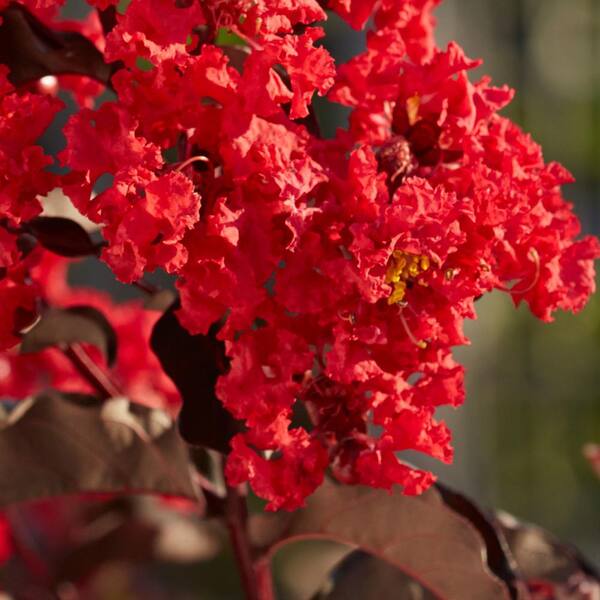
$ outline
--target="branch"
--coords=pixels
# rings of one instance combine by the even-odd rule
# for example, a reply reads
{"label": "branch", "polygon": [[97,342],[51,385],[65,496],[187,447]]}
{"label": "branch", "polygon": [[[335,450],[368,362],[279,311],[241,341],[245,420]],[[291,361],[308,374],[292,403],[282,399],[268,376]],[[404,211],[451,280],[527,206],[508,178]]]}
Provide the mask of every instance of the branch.
{"label": "branch", "polygon": [[105,399],[122,396],[123,392],[119,387],[90,357],[82,346],[78,343],[70,344],[63,352],[72,363],[83,378]]}
{"label": "branch", "polygon": [[246,499],[239,492],[237,488],[227,486],[225,518],[245,595],[246,600],[271,600],[259,594],[257,576],[254,567],[247,531],[247,514]]}
{"label": "branch", "polygon": [[51,30],[22,6],[13,3],[1,14],[2,20],[0,27],[0,62],[8,66],[10,70],[9,79],[16,87],[49,75],[77,74],[90,77],[110,87],[110,79],[116,67],[105,62],[102,54],[89,39],[78,33]]}

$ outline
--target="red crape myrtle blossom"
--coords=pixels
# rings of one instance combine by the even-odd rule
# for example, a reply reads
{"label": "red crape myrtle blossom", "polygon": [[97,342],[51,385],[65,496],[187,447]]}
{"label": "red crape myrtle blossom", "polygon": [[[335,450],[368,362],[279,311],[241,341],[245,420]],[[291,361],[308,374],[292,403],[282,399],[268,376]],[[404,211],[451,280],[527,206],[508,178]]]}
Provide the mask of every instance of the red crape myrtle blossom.
{"label": "red crape myrtle blossom", "polygon": [[36,285],[28,279],[28,270],[36,261],[35,256],[28,256],[28,248],[18,245],[18,231],[21,224],[39,214],[43,210],[36,196],[45,194],[56,186],[56,178],[44,170],[53,161],[36,142],[50,124],[56,114],[62,107],[62,102],[52,97],[15,90],[7,78],[7,69],[0,64],[0,350],[13,346],[20,340],[15,334],[34,320],[36,311]]}
{"label": "red crape myrtle blossom", "polygon": [[[326,4],[358,29],[371,22],[366,51],[338,68],[321,43],[326,12],[317,0],[186,0],[132,0],[126,6],[111,0],[89,2],[115,21],[103,31],[93,17],[80,29],[115,68],[110,83],[112,99],[94,108],[90,96],[95,89],[70,85],[81,107],[63,129],[67,145],[57,158],[68,172],[59,183],[79,211],[100,226],[107,244],[101,255],[121,281],[134,282],[159,267],[176,277],[180,298],[179,321],[191,334],[208,334],[218,322],[229,365],[216,383],[216,396],[243,427],[230,443],[226,472],[230,485],[248,482],[271,510],[298,508],[320,484],[328,467],[341,482],[387,488],[399,483],[407,494],[419,494],[434,482],[433,475],[404,464],[397,453],[413,449],[449,463],[452,458],[449,429],[434,417],[439,405],[459,406],[464,398],[463,369],[452,357],[452,347],[466,343],[462,321],[475,317],[475,299],[496,288],[509,292],[516,303],[525,301],[539,318],[550,320],[555,309],[580,310],[594,288],[593,260],[600,255],[599,243],[591,237],[578,240],[579,224],[559,189],[571,176],[557,164],[545,164],[538,145],[497,112],[511,100],[511,90],[492,87],[487,78],[473,84],[467,73],[480,63],[467,58],[455,42],[440,50],[434,41],[434,0],[333,0]],[[8,140],[19,147],[0,151],[25,157],[6,166],[1,202],[7,225],[0,234],[7,287],[2,343],[11,347],[42,297],[60,306],[84,302],[102,309],[113,321],[124,346],[117,368],[130,395],[173,397],[174,390],[153,373],[157,364],[144,349],[128,347],[128,338],[146,337],[153,321],[138,305],[113,307],[103,295],[55,287],[52,260],[35,252],[22,256],[13,230],[40,210],[36,198],[57,184],[44,169],[49,160],[34,143],[61,106],[48,96],[14,92],[3,83]],[[315,93],[352,108],[349,128],[330,140],[322,140],[311,102]],[[59,356],[48,351],[42,357],[53,384],[71,390],[80,385]],[[68,29],[58,14],[38,14],[39,19]],[[42,10],[59,3],[36,2],[34,8]],[[10,354],[10,368],[26,368]],[[28,130],[17,134],[25,113]]]}

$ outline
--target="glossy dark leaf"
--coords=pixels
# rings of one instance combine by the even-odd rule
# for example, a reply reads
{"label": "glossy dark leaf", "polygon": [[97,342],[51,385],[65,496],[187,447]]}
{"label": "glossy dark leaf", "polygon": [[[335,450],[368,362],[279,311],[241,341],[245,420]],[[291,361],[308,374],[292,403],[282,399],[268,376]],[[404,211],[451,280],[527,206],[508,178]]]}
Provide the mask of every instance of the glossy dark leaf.
{"label": "glossy dark leaf", "polygon": [[304,539],[328,539],[356,547],[388,563],[408,575],[436,597],[448,600],[506,600],[510,598],[509,588],[503,581],[492,574],[486,562],[486,546],[480,534],[466,519],[449,508],[435,488],[418,497],[406,497],[397,492],[390,494],[384,491],[360,487],[342,486],[326,483],[309,499],[306,508],[290,515],[260,516],[253,521],[251,531],[256,544],[264,549],[268,558],[282,545]]}
{"label": "glossy dark leaf", "polygon": [[0,505],[69,494],[104,493],[147,493],[196,498],[196,492],[190,478],[188,453],[167,413],[130,404],[124,397],[102,403],[89,397],[84,403],[81,397],[74,401],[56,392],[50,392],[35,399],[22,401],[0,425]]}
{"label": "glossy dark leaf", "polygon": [[0,27],[0,63],[6,64],[10,68],[9,78],[13,84],[18,85],[37,80],[48,75],[73,74],[86,75],[108,86],[114,68],[105,63],[102,54],[89,39],[75,32],[55,31],[46,26],[21,5],[12,2],[1,14],[2,20]]}
{"label": "glossy dark leaf", "polygon": [[104,354],[109,365],[114,363],[117,353],[117,336],[111,325],[103,314],[93,307],[80,305],[63,308],[52,308],[45,311],[40,320],[24,335],[21,345],[21,353],[37,352],[46,348],[54,346],[64,348],[76,343],[89,343],[99,348]]}
{"label": "glossy dark leaf", "polygon": [[179,418],[179,426],[182,437],[190,444],[208,447],[226,453],[229,448],[229,440],[238,429],[238,424],[225,409],[215,393],[215,385],[219,376],[228,370],[229,362],[226,356],[224,343],[216,338],[217,327],[213,326],[208,335],[193,335],[181,326],[174,312],[176,306],[172,306],[156,323],[151,336],[151,347],[159,359],[165,372],[174,382],[182,397],[183,403]]}
{"label": "glossy dark leaf", "polygon": [[40,245],[58,255],[68,257],[78,257],[98,254],[102,246],[94,243],[83,227],[71,219],[60,217],[50,217],[40,216],[29,221],[25,226],[27,231],[36,238]]}

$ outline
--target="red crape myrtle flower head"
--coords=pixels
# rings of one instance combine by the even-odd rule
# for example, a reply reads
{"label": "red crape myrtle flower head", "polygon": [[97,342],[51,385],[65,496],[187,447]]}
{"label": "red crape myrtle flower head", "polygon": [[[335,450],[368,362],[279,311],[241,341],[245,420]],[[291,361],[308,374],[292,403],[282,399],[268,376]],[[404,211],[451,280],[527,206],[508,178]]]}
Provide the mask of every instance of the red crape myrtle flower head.
{"label": "red crape myrtle flower head", "polygon": [[[231,441],[226,471],[231,486],[248,482],[271,510],[296,508],[319,486],[327,469],[341,482],[387,488],[400,484],[406,494],[419,494],[434,482],[433,474],[406,465],[397,453],[413,449],[449,463],[452,459],[449,429],[434,416],[439,405],[459,406],[464,399],[463,368],[453,360],[452,347],[468,343],[463,333],[464,318],[475,318],[475,299],[497,288],[510,294],[516,304],[526,302],[536,316],[549,322],[557,309],[580,311],[594,288],[594,259],[600,256],[600,244],[592,237],[579,238],[579,223],[560,190],[572,177],[557,163],[546,164],[536,142],[498,112],[511,100],[513,91],[469,76],[481,62],[468,58],[457,43],[438,49],[434,37],[436,0],[332,0],[326,5],[357,29],[368,26],[366,51],[337,67],[322,42],[327,14],[318,0],[187,0],[133,0],[117,9],[108,35],[93,17],[78,26],[61,22],[55,2],[24,2],[43,22],[86,34],[113,67],[111,101],[94,105],[95,87],[80,78],[59,78],[59,84],[72,91],[80,107],[64,127],[66,147],[57,158],[68,173],[59,177],[47,174],[48,158],[36,142],[61,106],[56,98],[12,89],[5,69],[0,74],[0,216],[1,318],[0,339],[3,349],[16,345],[19,331],[33,320],[41,297],[63,306],[84,301],[111,314],[122,340],[146,337],[153,321],[138,304],[114,307],[105,296],[88,291],[53,288],[46,275],[57,268],[44,252],[24,253],[15,240],[19,225],[41,211],[37,198],[59,184],[80,212],[100,226],[107,244],[101,255],[121,281],[132,282],[160,267],[176,277],[181,303],[179,321],[191,334],[206,334],[216,321],[229,359],[229,369],[217,379],[216,396],[243,427]],[[174,390],[156,371],[156,360],[143,348],[130,346],[117,366],[128,393],[164,406],[178,402]],[[349,127],[329,140],[322,139],[312,104],[315,93],[351,108]],[[40,357],[53,384],[73,391],[83,383],[49,350]],[[4,388],[7,395],[30,394],[14,377]],[[3,358],[13,374],[27,367],[10,353]],[[115,0],[89,0],[99,10],[113,9]]]}

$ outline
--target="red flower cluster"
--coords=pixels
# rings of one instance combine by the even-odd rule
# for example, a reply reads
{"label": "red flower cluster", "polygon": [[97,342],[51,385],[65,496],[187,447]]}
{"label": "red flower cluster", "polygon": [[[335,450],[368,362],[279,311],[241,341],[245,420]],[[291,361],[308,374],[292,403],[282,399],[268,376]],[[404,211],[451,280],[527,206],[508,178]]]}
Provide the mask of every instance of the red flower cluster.
{"label": "red flower cluster", "polygon": [[[435,0],[333,0],[327,5],[359,29],[371,18],[366,51],[338,68],[319,41],[325,33],[313,24],[327,18],[317,0],[203,0],[131,0],[110,32],[96,44],[118,67],[111,81],[117,97],[96,109],[82,108],[64,127],[67,146],[58,159],[70,172],[58,182],[44,172],[49,160],[35,143],[60,106],[47,96],[16,92],[3,82],[0,122],[0,210],[5,228],[0,230],[4,276],[0,283],[3,346],[18,343],[17,333],[35,309],[36,284],[10,230],[39,211],[36,197],[59,183],[81,212],[99,225],[108,244],[102,256],[120,279],[128,283],[159,267],[176,275],[181,299],[180,321],[191,333],[206,333],[215,320],[226,320],[219,333],[231,360],[229,372],[218,379],[217,394],[228,410],[247,427],[231,441],[226,473],[232,485],[248,481],[271,509],[295,509],[319,485],[328,466],[340,481],[387,488],[400,483],[408,494],[420,493],[432,483],[433,476],[402,463],[396,453],[411,448],[447,462],[452,458],[449,430],[433,416],[439,405],[463,402],[463,370],[452,358],[452,346],[468,343],[462,332],[463,319],[475,317],[474,301],[486,292],[501,288],[546,321],[556,309],[580,310],[594,288],[593,260],[600,255],[600,244],[592,237],[576,240],[580,226],[559,188],[571,178],[562,166],[544,163],[539,146],[497,112],[511,100],[512,90],[469,80],[468,71],[478,65],[453,42],[445,51],[436,47],[433,36]],[[321,138],[311,102],[315,92],[352,108],[350,127],[329,141]],[[114,0],[94,0],[97,9],[110,9]],[[38,10],[57,3],[29,1]]]}
{"label": "red flower cluster", "polygon": [[27,92],[17,93],[7,79],[8,69],[0,64],[0,224],[0,304],[2,312],[0,320],[0,350],[13,346],[19,342],[18,332],[35,318],[36,288],[29,280],[28,272],[34,261],[28,254],[28,249],[17,245],[17,231],[20,224],[38,215],[42,209],[36,195],[44,195],[56,185],[55,178],[44,170],[53,161],[36,142],[52,121],[57,112],[61,109],[62,103],[51,97]]}

